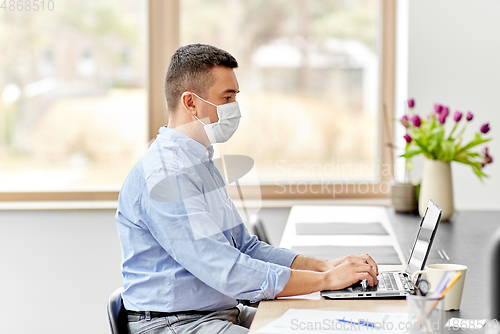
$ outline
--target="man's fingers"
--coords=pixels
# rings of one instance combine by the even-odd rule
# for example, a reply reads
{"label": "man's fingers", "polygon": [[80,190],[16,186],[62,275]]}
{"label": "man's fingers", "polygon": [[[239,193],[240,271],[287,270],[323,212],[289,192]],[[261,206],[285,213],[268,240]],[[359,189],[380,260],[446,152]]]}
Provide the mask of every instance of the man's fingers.
{"label": "man's fingers", "polygon": [[372,258],[372,257],[367,254],[363,254],[365,255],[362,255],[362,258],[366,260],[374,269],[374,271],[376,274],[377,275],[379,274],[378,269],[378,267],[376,263]]}
{"label": "man's fingers", "polygon": [[[365,260],[361,258],[357,257],[352,257],[347,259],[342,263],[338,266],[344,266],[351,267],[352,272],[354,277],[358,278],[357,274],[366,274],[363,278],[368,280],[370,286],[376,285],[378,282],[376,273],[373,267]],[[369,276],[369,280],[366,276]]]}
{"label": "man's fingers", "polygon": [[370,283],[370,286],[373,286],[377,284],[378,283],[377,276],[372,266],[366,263],[362,264],[358,264],[358,273],[365,273],[371,278],[367,281]]}
{"label": "man's fingers", "polygon": [[376,263],[372,258],[372,257],[367,254],[362,254],[364,255],[353,255],[345,257],[346,259],[350,259],[353,260],[358,259],[363,261],[367,263],[373,267],[376,274],[377,275],[379,274],[378,267]]}
{"label": "man's fingers", "polygon": [[374,278],[369,273],[365,272],[359,272],[357,275],[357,277],[360,281],[365,279],[367,280],[369,285],[372,286],[376,285],[375,284]]}

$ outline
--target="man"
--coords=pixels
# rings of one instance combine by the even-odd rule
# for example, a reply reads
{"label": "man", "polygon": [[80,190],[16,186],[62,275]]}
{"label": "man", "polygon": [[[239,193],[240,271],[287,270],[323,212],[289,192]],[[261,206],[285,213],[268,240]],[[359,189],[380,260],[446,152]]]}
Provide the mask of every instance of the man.
{"label": "man", "polygon": [[165,91],[170,117],[168,127],[162,127],[155,141],[127,177],[120,193],[116,219],[122,247],[124,288],[123,297],[131,332],[152,333],[246,333],[256,309],[240,305],[239,300],[255,301],[283,296],[305,294],[327,289],[340,289],[366,278],[371,286],[376,284],[377,266],[368,255],[348,257],[336,260],[322,261],[298,255],[290,250],[272,247],[249,235],[234,205],[228,196],[223,179],[212,161],[212,144],[227,141],[238,127],[240,116],[236,96],[240,89],[233,69],[239,65],[229,53],[209,45],[195,44],[182,47],[173,55],[165,80]]}

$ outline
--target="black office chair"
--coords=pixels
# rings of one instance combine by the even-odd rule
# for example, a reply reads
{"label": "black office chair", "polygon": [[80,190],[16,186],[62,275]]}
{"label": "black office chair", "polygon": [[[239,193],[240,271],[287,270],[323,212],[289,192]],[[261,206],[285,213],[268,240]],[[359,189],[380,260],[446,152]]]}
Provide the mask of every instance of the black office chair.
{"label": "black office chair", "polygon": [[258,215],[251,215],[249,224],[250,222],[251,233],[255,235],[256,235],[259,240],[267,243],[270,244],[270,242],[265,229],[263,221]]}
{"label": "black office chair", "polygon": [[129,334],[127,323],[127,319],[125,311],[121,294],[124,288],[119,288],[112,293],[109,299],[107,308],[108,316],[109,321],[112,334]]}

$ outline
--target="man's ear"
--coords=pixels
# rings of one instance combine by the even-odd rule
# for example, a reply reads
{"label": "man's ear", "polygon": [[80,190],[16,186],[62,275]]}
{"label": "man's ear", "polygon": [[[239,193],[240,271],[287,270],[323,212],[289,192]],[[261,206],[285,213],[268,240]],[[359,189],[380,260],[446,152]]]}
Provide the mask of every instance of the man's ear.
{"label": "man's ear", "polygon": [[192,115],[196,115],[197,113],[196,106],[194,100],[194,94],[190,92],[186,91],[181,96],[181,104],[182,108],[190,114]]}

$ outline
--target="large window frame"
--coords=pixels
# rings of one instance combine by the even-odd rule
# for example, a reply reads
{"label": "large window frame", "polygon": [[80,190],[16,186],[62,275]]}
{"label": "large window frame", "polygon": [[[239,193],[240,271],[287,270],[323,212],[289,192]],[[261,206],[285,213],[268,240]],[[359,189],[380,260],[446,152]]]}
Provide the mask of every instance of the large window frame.
{"label": "large window frame", "polygon": [[[306,185],[308,190],[304,191],[304,183],[298,183],[287,187],[287,191],[283,192],[283,187],[276,185],[265,184],[260,186],[260,194],[255,191],[254,198],[260,197],[264,200],[289,200],[362,199],[387,199],[390,195],[389,191],[379,191],[388,187],[392,177],[392,149],[386,144],[393,140],[387,136],[392,133],[392,124],[383,121],[388,118],[392,120],[394,116],[396,28],[396,0],[381,0],[381,23],[379,28],[381,37],[380,78],[379,124],[379,148],[380,166],[390,166],[390,173],[380,174],[376,183],[370,183],[366,191],[356,191],[357,183],[338,184],[334,183],[325,187],[312,181]],[[171,56],[179,46],[180,0],[148,0],[148,69],[149,73],[148,82],[148,136],[150,140],[155,138],[159,128],[168,123],[168,114],[165,101],[163,84],[164,78]],[[114,189],[105,188],[59,192],[50,191],[28,192],[0,192],[0,202],[39,201],[117,201],[120,188]],[[234,187],[228,187],[231,198],[239,198],[237,191]],[[382,114],[385,108],[387,115]]]}

